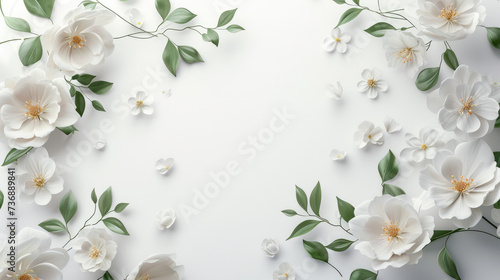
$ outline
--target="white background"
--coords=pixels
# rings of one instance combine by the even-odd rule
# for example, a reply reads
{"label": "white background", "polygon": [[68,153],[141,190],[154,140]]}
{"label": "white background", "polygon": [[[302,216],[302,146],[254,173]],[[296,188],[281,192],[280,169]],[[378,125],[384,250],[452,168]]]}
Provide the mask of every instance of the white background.
{"label": "white background", "polygon": [[[310,259],[302,246],[302,238],[284,241],[302,218],[287,218],[279,211],[290,208],[299,210],[295,197],[294,185],[301,186],[308,194],[319,180],[323,187],[323,216],[334,220],[337,214],[335,195],[355,205],[382,193],[376,165],[390,148],[397,156],[404,146],[404,132],[417,133],[424,125],[438,128],[437,117],[427,110],[425,97],[403,73],[387,67],[380,39],[371,37],[361,31],[378,20],[367,13],[342,28],[354,36],[345,55],[324,52],[321,45],[345,9],[328,0],[217,0],[203,1],[173,1],[173,8],[184,7],[199,15],[193,23],[214,26],[222,10],[239,8],[233,23],[241,24],[247,31],[235,34],[221,32],[220,48],[205,42],[195,33],[170,34],[176,43],[195,46],[207,63],[192,65],[181,63],[177,79],[168,73],[161,59],[166,39],[137,40],[122,39],[115,41],[115,51],[104,64],[87,71],[100,79],[115,82],[113,90],[105,96],[90,96],[101,101],[108,112],[97,112],[88,105],[84,117],[76,125],[81,131],[69,137],[55,131],[46,145],[50,155],[61,165],[69,167],[64,174],[65,192],[72,189],[78,199],[79,210],[70,227],[75,231],[92,212],[90,193],[94,187],[99,194],[109,186],[113,187],[115,202],[131,202],[129,208],[118,216],[128,228],[131,237],[112,235],[120,247],[112,269],[115,279],[123,279],[139,261],[154,253],[176,253],[178,263],[185,266],[185,279],[270,279],[281,262],[289,261],[300,273],[300,279],[341,279],[331,267]],[[498,264],[499,241],[478,234],[463,233],[451,237],[448,249],[456,260],[462,279],[491,279],[500,272]],[[475,34],[462,41],[451,43],[461,63],[500,80],[499,51],[492,48],[487,41],[484,28],[479,28]],[[378,279],[449,279],[438,267],[435,257],[444,244],[440,241],[428,247],[418,265],[381,271]],[[380,126],[388,114],[403,125],[403,132],[385,135],[386,144],[359,150],[353,144],[352,137],[359,123],[368,119]],[[184,215],[181,205],[193,206],[193,198],[213,180],[209,173],[222,171],[233,160],[239,164],[238,174],[231,177],[228,185],[195,215]],[[373,101],[355,90],[361,70],[374,67],[382,69],[390,90]],[[59,218],[58,205],[60,193],[49,206],[18,205],[19,227],[35,227],[44,219]],[[251,157],[238,150],[239,146],[249,147],[249,138],[266,132],[277,111],[285,110],[294,117]],[[129,1],[107,0],[107,4],[123,15],[128,8],[135,7],[145,13],[145,29],[155,29],[160,20],[152,0]],[[124,101],[142,86],[155,97],[153,116],[132,116]],[[18,42],[0,45],[0,80],[21,73],[22,66],[17,57]],[[339,268],[347,280],[353,268],[371,268],[365,258],[352,249],[346,253],[330,253],[330,262]],[[5,14],[26,17],[35,32],[42,33],[51,23],[27,14],[21,1],[3,0]],[[155,213],[166,208],[174,208],[179,216],[173,229],[160,232],[155,226]],[[303,239],[320,241],[325,244],[346,235],[336,229],[321,225]],[[420,192],[415,173],[407,172],[406,176],[399,176],[395,182],[409,194],[417,197]],[[265,257],[260,248],[261,241],[269,236],[281,242],[281,253],[274,259]],[[66,279],[97,279],[102,273],[82,273],[72,259],[64,271]],[[339,80],[345,88],[341,102],[324,95],[325,85]],[[489,11],[485,26],[500,26],[498,1],[485,1]],[[167,176],[161,176],[154,168],[157,159],[175,157],[176,165]],[[57,0],[54,17],[56,23],[80,1]],[[131,27],[118,19],[109,28],[116,37],[133,31]],[[445,46],[436,42],[430,49],[431,66],[436,66]],[[332,162],[328,155],[333,148],[343,149],[349,154],[345,162]],[[88,147],[101,132],[108,143],[102,152]],[[0,24],[0,41],[21,36]],[[52,246],[61,246],[68,239],[63,235],[55,235]],[[497,131],[487,138],[494,148],[499,148]],[[443,64],[442,77],[450,76],[451,71]],[[6,168],[2,168],[1,182],[6,182]],[[168,98],[161,91],[172,89],[172,96]],[[9,149],[3,144],[0,155],[5,155]],[[492,231],[482,221],[479,226]],[[438,221],[440,229],[448,225]]]}

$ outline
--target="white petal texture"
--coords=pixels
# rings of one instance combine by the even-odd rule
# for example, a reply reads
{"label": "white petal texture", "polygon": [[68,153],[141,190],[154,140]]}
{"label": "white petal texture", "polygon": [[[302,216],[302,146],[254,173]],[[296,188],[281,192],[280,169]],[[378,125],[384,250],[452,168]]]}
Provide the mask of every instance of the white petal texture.
{"label": "white petal texture", "polygon": [[384,119],[384,126],[386,130],[387,133],[394,133],[400,131],[402,128],[401,124],[392,118],[393,117],[386,116]]}
{"label": "white petal texture", "polygon": [[382,129],[374,126],[374,124],[369,121],[364,121],[358,126],[358,130],[354,134],[354,138],[353,136],[354,144],[359,148],[363,148],[369,143],[377,145],[382,145],[384,142]]}
{"label": "white petal texture", "polygon": [[153,280],[180,280],[183,267],[181,266],[177,266],[171,255],[161,254],[157,254],[149,257],[143,261],[127,276],[126,280],[142,280],[146,279]]}
{"label": "white petal texture", "polygon": [[363,79],[362,81],[358,82],[357,87],[358,91],[362,93],[366,93],[368,98],[373,99],[377,97],[380,92],[386,92],[388,89],[388,84],[383,80],[381,80],[382,73],[379,69],[375,68],[371,70],[367,69],[363,70],[361,75]]}
{"label": "white petal texture", "polygon": [[324,39],[323,44],[323,49],[328,52],[332,52],[336,51],[343,54],[347,51],[347,45],[350,41],[352,37],[350,34],[346,32],[342,33],[339,27],[335,29],[333,29],[330,36]]}
{"label": "white petal texture", "polygon": [[372,260],[373,269],[377,270],[384,269],[390,266],[399,267],[409,264],[416,264],[422,255],[421,251],[425,245],[429,244],[434,228],[434,219],[430,216],[421,216],[415,209],[411,200],[405,195],[394,197],[389,195],[385,195],[366,202],[355,208],[355,217],[349,221],[349,225],[351,232],[359,241],[355,248],[364,255]]}
{"label": "white petal texture", "polygon": [[117,244],[112,240],[111,235],[108,234],[105,229],[99,228],[88,228],[81,231],[80,235],[75,240],[72,247],[75,250],[74,259],[79,264],[82,271],[86,271],[95,272],[99,270],[106,271],[110,268],[113,260],[117,252]]}
{"label": "white petal texture", "polygon": [[156,161],[155,167],[159,173],[163,175],[168,173],[174,165],[175,162],[173,158],[170,158],[166,159],[160,159]]}
{"label": "white petal texture", "polygon": [[167,210],[162,210],[157,213],[156,220],[156,225],[159,230],[162,230],[170,228],[175,222],[176,220],[176,214],[174,210],[170,209],[165,209]]}
{"label": "white petal texture", "polygon": [[418,137],[408,132],[405,136],[406,142],[409,147],[403,149],[400,154],[403,159],[409,162],[416,164],[421,163],[425,161],[432,160],[440,149],[444,148],[445,144],[440,138],[439,132],[431,128],[424,128],[420,130]]}
{"label": "white petal texture", "polygon": [[131,112],[133,115],[137,115],[142,112],[143,114],[148,115],[152,115],[154,111],[152,104],[153,104],[154,100],[153,96],[148,95],[145,91],[140,91],[135,94],[135,96],[131,97],[128,99],[128,103],[131,108]]}
{"label": "white petal texture", "polygon": [[384,37],[384,47],[387,59],[390,67],[395,67],[403,69],[410,78],[414,78],[417,74],[420,67],[424,65],[426,61],[426,52],[424,43],[422,39],[416,37],[412,34],[408,32],[396,31],[387,31]]}
{"label": "white petal texture", "polygon": [[333,98],[337,100],[340,100],[342,96],[343,92],[343,88],[340,82],[336,82],[335,84],[328,84],[325,89],[325,91],[326,95]]}
{"label": "white petal texture", "polygon": [[330,154],[330,158],[334,161],[341,161],[345,159],[347,155],[345,151],[340,150],[336,149],[333,149]]}
{"label": "white petal texture", "polygon": [[285,263],[280,264],[279,269],[273,273],[273,280],[295,280],[296,278],[296,274],[289,263],[283,262]]}
{"label": "white petal texture", "polygon": [[127,18],[129,21],[130,22],[138,27],[140,27],[142,26],[144,22],[142,13],[138,10],[135,8],[131,8],[126,11],[126,14]]}
{"label": "white petal texture", "polygon": [[273,257],[279,252],[279,244],[276,240],[272,239],[264,239],[261,245],[262,250],[263,250],[266,255],[267,256],[272,258]]}

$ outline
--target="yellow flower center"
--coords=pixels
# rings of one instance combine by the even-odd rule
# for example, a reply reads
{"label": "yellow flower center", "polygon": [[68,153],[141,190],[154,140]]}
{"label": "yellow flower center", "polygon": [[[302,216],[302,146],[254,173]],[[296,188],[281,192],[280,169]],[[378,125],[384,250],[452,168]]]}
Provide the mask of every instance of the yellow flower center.
{"label": "yellow flower center", "polygon": [[441,15],[439,15],[439,18],[444,18],[449,21],[453,21],[455,17],[456,17],[461,14],[457,12],[457,8],[453,9],[453,4],[451,4],[441,10]]}
{"label": "yellow flower center", "polygon": [[452,174],[452,179],[454,179],[450,182],[454,185],[450,189],[456,190],[457,192],[462,193],[468,189],[472,184],[473,183],[473,179],[465,179],[465,181],[463,180],[464,176],[461,176],[459,182]]}
{"label": "yellow flower center", "polygon": [[140,280],[149,280],[149,275],[147,274],[142,275],[139,279]]}
{"label": "yellow flower center", "polygon": [[89,257],[95,260],[96,259],[100,256],[100,252],[96,246],[93,246],[90,252]]}
{"label": "yellow flower center", "polygon": [[289,274],[285,273],[284,276],[287,278],[289,278]]}
{"label": "yellow flower center", "polygon": [[371,79],[367,80],[367,83],[369,87],[374,87],[376,85],[376,81],[374,79]]}
{"label": "yellow flower center", "polygon": [[371,134],[369,134],[368,137],[370,139],[374,136]]}
{"label": "yellow flower center", "polygon": [[466,111],[470,116],[472,113],[472,108],[478,105],[472,105],[473,100],[471,96],[467,101],[464,101],[464,99],[459,100],[462,102],[463,106],[459,111],[460,114],[462,114]]}
{"label": "yellow flower center", "polygon": [[400,228],[398,225],[399,221],[394,224],[392,220],[391,220],[389,225],[387,222],[385,227],[381,227],[384,232],[382,235],[382,236],[386,236],[388,242],[390,242],[394,239],[396,239],[396,241],[399,241],[400,237],[400,232],[404,230],[404,228]]}
{"label": "yellow flower center", "polygon": [[143,101],[141,100],[137,100],[136,102],[136,106],[140,108],[144,107],[143,106]]}
{"label": "yellow flower center", "polygon": [[341,42],[341,39],[338,37],[336,37],[335,40],[337,42]]}
{"label": "yellow flower center", "polygon": [[422,150],[425,150],[429,147],[425,144],[422,144],[421,147]]}
{"label": "yellow flower center", "polygon": [[397,57],[403,60],[403,63],[411,62],[413,58],[414,54],[414,50],[413,49],[408,47],[408,48],[401,49],[398,53],[395,54]]}
{"label": "yellow flower center", "polygon": [[69,43],[69,47],[71,48],[72,46],[74,50],[75,49],[78,47],[80,50],[86,44],[83,44],[87,41],[81,37],[77,35],[71,37]]}
{"label": "yellow flower center", "polygon": [[31,275],[27,274],[24,274],[20,276],[19,275],[18,280],[40,280],[40,279]]}
{"label": "yellow flower center", "polygon": [[25,107],[26,107],[28,111],[25,114],[28,118],[33,119],[37,118],[36,119],[40,120],[40,114],[44,111],[45,107],[41,107],[40,102],[41,104],[41,100],[36,103],[32,103],[32,100],[26,101],[26,103]]}
{"label": "yellow flower center", "polygon": [[40,173],[34,178],[33,179],[33,184],[34,184],[36,188],[42,188],[46,183],[45,179],[41,173]]}

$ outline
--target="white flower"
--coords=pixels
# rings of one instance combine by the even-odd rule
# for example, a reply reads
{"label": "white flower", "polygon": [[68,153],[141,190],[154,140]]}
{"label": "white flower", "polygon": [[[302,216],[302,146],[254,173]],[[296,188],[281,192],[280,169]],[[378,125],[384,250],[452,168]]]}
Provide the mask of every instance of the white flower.
{"label": "white flower", "polygon": [[106,271],[110,268],[113,260],[117,252],[117,244],[113,241],[111,236],[103,229],[97,228],[86,229],[82,230],[79,236],[74,242],[72,247],[75,251],[74,258],[77,263],[79,263],[82,271],[96,272],[97,270]]}
{"label": "white flower", "polygon": [[103,150],[106,145],[106,141],[104,139],[101,139],[97,140],[94,144],[94,148],[98,150]]}
{"label": "white flower", "polygon": [[176,219],[176,214],[174,210],[170,209],[165,209],[167,210],[162,210],[158,212],[157,211],[156,222],[157,228],[160,230],[168,229],[169,228],[175,223]]}
{"label": "white flower", "polygon": [[170,171],[170,170],[173,166],[175,162],[173,158],[169,158],[167,159],[160,159],[156,162],[155,166],[159,173],[163,175]]}
{"label": "white flower", "polygon": [[70,88],[62,76],[57,76],[54,69],[45,71],[40,68],[33,69],[24,77],[7,80],[4,88],[0,89],[1,122],[0,127],[8,140],[8,144],[13,148],[20,149],[25,149],[29,147],[39,147],[46,143],[49,137],[50,133],[58,127],[64,127],[72,125],[78,120],[79,116],[75,109],[74,103],[69,93]]}
{"label": "white flower", "polygon": [[342,96],[343,92],[343,88],[339,81],[335,83],[337,84],[328,84],[326,87],[325,92],[327,96],[334,98],[337,100],[340,100]]}
{"label": "white flower", "polygon": [[57,174],[55,161],[49,157],[47,150],[42,147],[30,153],[20,160],[19,164],[21,171],[19,179],[19,184],[21,192],[20,197],[21,201],[29,204],[34,202],[39,205],[46,205],[51,201],[52,195],[60,193],[63,189],[63,178]]}
{"label": "white flower", "polygon": [[364,148],[368,143],[370,143],[378,145],[382,145],[384,142],[382,129],[374,126],[374,124],[369,121],[363,121],[358,127],[358,131],[355,132],[354,137],[354,141],[356,146],[360,148]]}
{"label": "white flower", "polygon": [[149,115],[153,114],[154,110],[152,106],[153,101],[154,103],[154,98],[143,91],[140,91],[136,93],[135,97],[131,97],[127,100],[129,105],[132,109],[131,113],[134,115],[137,115],[142,112],[144,114]]}
{"label": "white flower", "polygon": [[285,262],[281,264],[280,263],[279,270],[274,272],[273,275],[273,280],[295,280],[296,276],[296,274],[294,270],[292,268],[289,263]]}
{"label": "white flower", "polygon": [[444,147],[445,143],[441,141],[439,136],[439,132],[433,129],[429,128],[424,128],[420,130],[418,137],[410,133],[405,134],[406,142],[410,147],[406,148],[401,151],[401,157],[407,161],[414,163],[420,163],[426,160],[432,160],[440,149]]}
{"label": "white flower", "polygon": [[390,116],[386,116],[384,119],[384,126],[387,132],[390,133],[394,133],[400,131],[402,128],[401,124],[399,123],[391,117]]}
{"label": "white flower", "polygon": [[152,255],[142,262],[127,276],[126,280],[180,280],[181,276],[182,266],[177,266],[173,260],[170,255],[160,254]]}
{"label": "white flower", "polygon": [[126,11],[126,14],[129,21],[130,22],[135,25],[135,26],[140,27],[143,25],[143,16],[141,12],[135,8],[131,8]]}
{"label": "white flower", "polygon": [[351,38],[351,34],[346,32],[342,33],[340,29],[341,28],[336,28],[331,31],[331,36],[324,39],[323,43],[323,47],[325,51],[332,52],[336,50],[340,53],[345,53],[347,50],[347,43],[350,42]]}
{"label": "white flower", "polygon": [[330,154],[330,158],[334,161],[341,161],[345,159],[346,155],[347,155],[345,151],[340,150],[336,149],[333,149]]}
{"label": "white flower", "polygon": [[64,20],[68,24],[62,27],[56,26],[46,32],[42,37],[42,41],[45,50],[49,51],[49,63],[69,73],[77,71],[81,72],[91,65],[97,65],[103,62],[105,58],[111,54],[114,49],[113,36],[102,26],[111,22],[114,18],[113,14],[104,10],[86,10],[81,6],[75,10],[68,13]]}
{"label": "white flower", "polygon": [[[10,271],[6,266],[0,272],[0,279],[5,280],[29,280],[40,279],[63,280],[63,275],[61,271],[69,261],[69,256],[66,250],[59,248],[50,248],[51,242],[51,238],[47,233],[29,228],[24,228],[17,234],[16,247],[17,250],[15,268],[15,272]],[[6,245],[9,247],[12,245]]]}
{"label": "white flower", "polygon": [[358,91],[362,93],[367,93],[368,98],[374,99],[378,96],[379,92],[384,92],[388,90],[388,85],[385,81],[380,79],[382,75],[381,71],[376,68],[371,70],[367,69],[363,70],[362,75],[363,80],[357,83],[357,87]]}
{"label": "white flower", "polygon": [[492,75],[482,76],[482,81],[490,85],[491,91],[490,97],[494,99],[498,102],[500,103],[500,85],[498,82],[494,81]]}
{"label": "white flower", "polygon": [[434,220],[432,216],[421,216],[415,209],[410,199],[405,195],[394,197],[389,195],[385,195],[363,203],[355,208],[355,217],[349,221],[349,226],[353,235],[361,241],[354,247],[365,256],[372,260],[372,265],[375,270],[385,269],[389,266],[397,267],[401,267],[408,264],[416,264],[422,255],[422,250],[425,245],[429,244],[434,228]]}
{"label": "white flower", "polygon": [[434,159],[432,165],[427,165],[426,169],[420,173],[419,182],[421,187],[428,192],[429,197],[433,199],[439,209],[439,214],[442,219],[451,219],[453,223],[459,227],[467,228],[476,225],[481,218],[482,214],[480,207],[491,205],[498,201],[500,197],[500,175],[491,148],[482,140],[475,140],[477,141],[462,143],[458,145],[453,153],[447,150],[438,153]]}
{"label": "white flower", "polygon": [[272,258],[273,257],[279,252],[279,244],[276,240],[272,239],[264,239],[261,245],[261,247],[264,252],[267,256]]}
{"label": "white flower", "polygon": [[402,68],[410,78],[414,78],[418,72],[419,68],[424,65],[426,52],[424,43],[422,39],[416,37],[412,34],[408,32],[394,31],[387,31],[384,37],[384,48],[386,52],[386,57],[390,67],[395,67]]}
{"label": "white flower", "polygon": [[423,33],[432,39],[437,40],[446,41],[457,40],[462,39],[474,32],[477,26],[483,23],[486,15],[486,10],[484,6],[480,4],[482,0],[419,0],[419,7],[416,12],[420,23],[424,28]]}

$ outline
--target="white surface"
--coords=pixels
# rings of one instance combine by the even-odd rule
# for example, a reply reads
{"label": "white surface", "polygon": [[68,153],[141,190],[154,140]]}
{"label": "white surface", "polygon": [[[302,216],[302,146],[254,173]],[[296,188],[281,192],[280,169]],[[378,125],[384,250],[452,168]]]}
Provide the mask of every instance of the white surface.
{"label": "white surface", "polygon": [[[120,217],[129,230],[131,237],[112,235],[119,246],[112,270],[116,279],[123,277],[141,260],[154,253],[177,253],[178,264],[185,265],[185,279],[270,279],[281,262],[288,261],[298,269],[302,279],[341,279],[332,268],[310,259],[302,246],[302,238],[284,241],[301,219],[286,217],[279,211],[290,208],[299,210],[294,193],[295,184],[310,192],[319,179],[323,187],[323,215],[332,219],[336,216],[335,195],[356,205],[381,193],[377,169],[377,162],[391,149],[398,155],[404,144],[404,132],[417,133],[420,128],[427,125],[439,128],[436,117],[426,109],[425,94],[418,91],[411,80],[396,70],[387,68],[380,40],[364,34],[362,30],[376,22],[366,15],[342,28],[354,35],[346,55],[325,53],[320,44],[336,23],[344,8],[328,0],[275,0],[226,0],[204,1],[173,1],[173,7],[186,7],[200,16],[194,22],[209,25],[216,23],[221,10],[239,7],[234,21],[248,30],[237,34],[222,33],[219,48],[203,41],[194,33],[175,34],[175,42],[195,46],[207,63],[188,66],[182,62],[177,79],[168,74],[161,60],[165,39],[144,40],[122,39],[116,42],[116,50],[105,64],[88,71],[102,79],[116,82],[111,93],[96,98],[102,101],[108,113],[95,112],[89,105],[83,118],[76,125],[81,131],[70,138],[55,131],[46,147],[58,163],[72,168],[64,174],[65,190],[72,190],[78,197],[79,209],[72,226],[75,231],[91,212],[90,191],[95,187],[99,193],[113,185],[115,202],[130,202],[131,206]],[[450,251],[455,258],[463,279],[485,279],[489,275],[498,275],[498,242],[478,234],[463,233],[450,239]],[[460,62],[500,79],[499,52],[488,45],[484,29],[462,41],[452,43]],[[359,123],[368,119],[381,126],[387,114],[403,124],[403,132],[385,135],[386,144],[359,150],[353,145],[352,136]],[[380,279],[449,279],[439,268],[435,260],[443,242],[428,247],[419,264],[401,269],[388,269],[381,272]],[[222,171],[233,160],[239,164],[238,175],[230,177],[230,183],[196,215],[188,217],[181,212],[181,205],[193,206],[194,194],[213,181],[209,173]],[[355,91],[362,70],[375,67],[382,69],[390,88],[375,101]],[[132,116],[123,101],[142,86],[155,96],[155,113],[151,116]],[[249,141],[270,127],[276,112],[284,109],[295,117],[268,142],[255,150],[255,157],[250,158]],[[54,203],[46,207],[19,205],[19,225],[35,227],[42,220],[58,217],[58,204]],[[130,7],[136,7],[145,14],[144,29],[155,28],[159,20],[151,0],[123,2],[108,0],[108,4],[122,14]],[[370,268],[368,261],[354,250],[344,253],[330,253],[331,263],[337,266],[347,279],[353,268]],[[0,80],[19,73],[21,65],[17,57],[17,42],[0,46]],[[167,208],[176,208],[178,218],[173,230],[159,231],[155,226],[155,212]],[[347,237],[341,232],[322,225],[303,238],[328,243],[339,237]],[[282,250],[275,259],[266,258],[260,248],[262,240],[270,237],[279,239]],[[324,85],[340,80],[345,90],[341,101],[336,101],[324,95]],[[95,279],[103,274],[81,273],[72,259],[64,272],[67,279]],[[414,197],[420,193],[415,173],[406,178],[400,177],[396,183]],[[161,176],[155,169],[156,159],[174,157],[177,163],[167,176]],[[487,1],[489,12],[485,26],[500,26],[499,2]],[[34,19],[25,12],[21,2],[4,0],[5,12]],[[102,151],[92,149],[89,140],[98,128],[108,144]],[[66,11],[81,1],[58,0],[54,17],[60,20]],[[344,149],[348,155],[344,162],[332,162],[328,155],[333,148]],[[117,19],[111,28],[115,37],[133,30]],[[18,37],[1,24],[0,40]],[[435,43],[431,49],[434,66],[443,47]],[[35,32],[41,32],[51,23],[36,19]],[[62,245],[67,237],[62,235],[54,238],[54,245]],[[166,99],[161,92],[172,88],[172,96]],[[493,145],[500,133],[496,132],[488,138]],[[150,77],[159,69],[160,82]],[[444,65],[442,76],[452,73]],[[2,168],[0,182],[7,182]],[[9,151],[3,144],[0,155]],[[75,156],[76,150],[89,150]],[[113,129],[102,132],[102,128],[109,126]]]}

